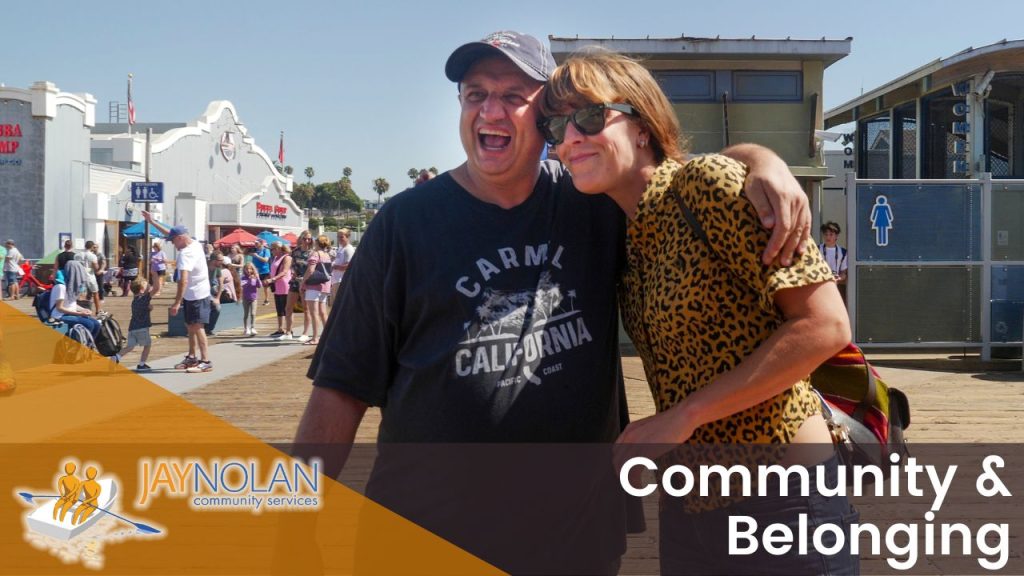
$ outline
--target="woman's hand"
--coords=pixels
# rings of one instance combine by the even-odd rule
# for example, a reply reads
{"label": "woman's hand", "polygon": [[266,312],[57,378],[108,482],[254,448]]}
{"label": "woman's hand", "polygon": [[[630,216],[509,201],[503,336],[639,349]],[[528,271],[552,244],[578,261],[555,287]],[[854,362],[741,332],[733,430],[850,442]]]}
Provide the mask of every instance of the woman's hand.
{"label": "woman's hand", "polygon": [[686,442],[692,435],[696,426],[684,411],[682,403],[668,410],[630,423],[615,442],[616,466],[620,466],[633,457],[642,456],[654,459],[668,452],[677,446]]}

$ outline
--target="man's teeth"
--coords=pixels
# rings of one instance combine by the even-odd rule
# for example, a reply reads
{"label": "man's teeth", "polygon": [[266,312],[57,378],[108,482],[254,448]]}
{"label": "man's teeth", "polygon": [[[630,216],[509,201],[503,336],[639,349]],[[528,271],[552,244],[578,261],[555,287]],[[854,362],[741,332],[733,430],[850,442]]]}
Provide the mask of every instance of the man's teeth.
{"label": "man's teeth", "polygon": [[487,148],[502,148],[508,145],[511,140],[511,136],[504,131],[488,130],[484,129],[479,131],[479,138],[482,145]]}

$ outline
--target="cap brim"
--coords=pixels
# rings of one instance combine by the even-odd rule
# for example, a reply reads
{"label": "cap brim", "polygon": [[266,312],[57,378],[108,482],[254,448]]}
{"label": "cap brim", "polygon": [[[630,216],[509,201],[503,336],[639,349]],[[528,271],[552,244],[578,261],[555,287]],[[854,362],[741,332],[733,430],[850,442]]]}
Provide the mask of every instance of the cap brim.
{"label": "cap brim", "polygon": [[445,68],[446,77],[453,82],[461,82],[469,68],[478,60],[486,57],[503,56],[513,63],[529,77],[540,82],[546,82],[548,78],[499,48],[490,44],[478,41],[465,44],[454,51],[447,61]]}

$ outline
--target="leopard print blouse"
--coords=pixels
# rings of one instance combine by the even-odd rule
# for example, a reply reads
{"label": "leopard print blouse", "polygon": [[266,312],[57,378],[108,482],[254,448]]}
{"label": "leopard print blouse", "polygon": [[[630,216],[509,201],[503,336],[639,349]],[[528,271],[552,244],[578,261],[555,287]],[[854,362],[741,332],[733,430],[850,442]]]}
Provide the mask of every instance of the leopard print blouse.
{"label": "leopard print blouse", "polygon": [[[668,159],[657,168],[627,229],[627,266],[619,295],[624,323],[643,361],[648,381],[659,413],[736,366],[779,327],[785,319],[772,301],[777,290],[829,281],[833,275],[814,243],[808,243],[801,259],[788,268],[762,265],[760,258],[770,237],[742,190],[746,174],[745,165],[723,156],[713,155],[696,158],[682,165]],[[699,426],[688,443],[737,443],[788,444],[806,419],[818,413],[821,407],[806,378],[771,399],[723,419]],[[671,190],[678,191],[705,231],[714,252],[689,227]]]}

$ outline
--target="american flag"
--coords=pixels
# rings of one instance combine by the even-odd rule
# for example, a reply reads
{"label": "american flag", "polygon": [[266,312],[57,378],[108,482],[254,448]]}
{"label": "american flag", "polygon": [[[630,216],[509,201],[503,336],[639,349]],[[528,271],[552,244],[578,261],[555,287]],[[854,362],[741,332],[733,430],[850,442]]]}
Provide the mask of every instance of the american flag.
{"label": "american flag", "polygon": [[279,146],[278,160],[280,165],[284,166],[284,150],[283,131],[281,131]]}
{"label": "american flag", "polygon": [[128,111],[128,121],[129,125],[135,125],[135,107],[133,102],[132,93],[132,74],[128,74],[128,79],[127,103]]}

